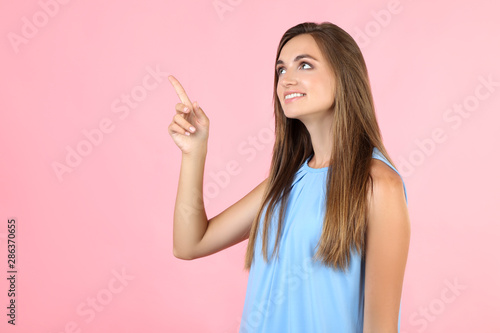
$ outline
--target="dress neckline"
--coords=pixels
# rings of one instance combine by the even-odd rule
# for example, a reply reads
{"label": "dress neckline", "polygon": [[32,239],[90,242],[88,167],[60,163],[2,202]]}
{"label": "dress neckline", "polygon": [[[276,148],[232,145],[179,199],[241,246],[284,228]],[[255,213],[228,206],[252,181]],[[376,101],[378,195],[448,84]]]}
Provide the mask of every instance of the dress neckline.
{"label": "dress neckline", "polygon": [[304,164],[304,169],[308,172],[318,173],[319,172],[325,172],[327,171],[329,167],[317,168],[313,168],[308,165],[308,163],[312,157],[311,155],[309,158],[307,158]]}
{"label": "dress neckline", "polygon": [[[309,162],[313,156],[309,156],[311,157],[307,158],[303,165],[303,169],[308,172],[318,173],[319,172],[326,172],[328,169],[328,165],[327,167],[319,168],[313,168],[308,165]],[[387,160],[385,158],[375,146],[372,151],[372,158],[374,154],[375,155],[379,156],[385,160]]]}

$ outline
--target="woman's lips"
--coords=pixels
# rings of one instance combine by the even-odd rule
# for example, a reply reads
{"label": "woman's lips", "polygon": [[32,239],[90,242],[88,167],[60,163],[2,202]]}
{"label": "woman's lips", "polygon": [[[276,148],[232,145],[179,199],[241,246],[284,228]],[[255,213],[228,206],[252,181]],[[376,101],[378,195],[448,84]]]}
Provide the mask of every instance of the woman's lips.
{"label": "woman's lips", "polygon": [[285,104],[286,104],[301,98],[304,97],[305,97],[305,95],[303,96],[299,96],[288,99],[285,99]]}

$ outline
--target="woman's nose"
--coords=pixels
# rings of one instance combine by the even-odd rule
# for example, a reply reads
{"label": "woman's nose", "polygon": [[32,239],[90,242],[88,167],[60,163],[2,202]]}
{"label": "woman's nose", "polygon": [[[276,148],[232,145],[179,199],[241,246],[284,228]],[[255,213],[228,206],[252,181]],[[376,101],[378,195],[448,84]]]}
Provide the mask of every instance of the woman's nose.
{"label": "woman's nose", "polygon": [[285,85],[292,84],[296,82],[295,76],[291,73],[285,72],[286,73],[282,74],[281,79],[282,84]]}

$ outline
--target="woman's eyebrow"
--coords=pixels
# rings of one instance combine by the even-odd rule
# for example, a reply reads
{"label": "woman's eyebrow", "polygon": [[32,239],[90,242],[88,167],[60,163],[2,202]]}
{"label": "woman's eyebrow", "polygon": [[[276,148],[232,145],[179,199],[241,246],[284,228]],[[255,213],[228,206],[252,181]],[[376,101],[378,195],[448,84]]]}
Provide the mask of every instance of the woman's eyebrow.
{"label": "woman's eyebrow", "polygon": [[[302,54],[297,56],[296,56],[294,60],[294,62],[296,62],[301,59],[305,58],[309,58],[314,60],[317,61],[319,61],[310,55],[306,54]],[[281,60],[279,60],[276,62],[276,66],[280,64],[284,64],[285,63]]]}

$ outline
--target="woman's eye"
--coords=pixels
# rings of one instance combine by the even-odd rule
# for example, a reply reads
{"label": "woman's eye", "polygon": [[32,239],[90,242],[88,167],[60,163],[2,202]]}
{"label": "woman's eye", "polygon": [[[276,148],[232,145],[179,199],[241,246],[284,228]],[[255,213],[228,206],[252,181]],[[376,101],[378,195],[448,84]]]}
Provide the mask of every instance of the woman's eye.
{"label": "woman's eye", "polygon": [[[279,75],[281,74],[281,70],[285,69],[283,68],[285,67],[279,67],[277,70],[277,74]],[[304,65],[306,65],[310,67],[311,68],[312,68],[308,63],[304,62],[302,62],[299,67],[299,68],[303,66]]]}
{"label": "woman's eye", "polygon": [[306,65],[312,68],[309,64],[304,62],[305,63],[300,64],[302,65]]}

